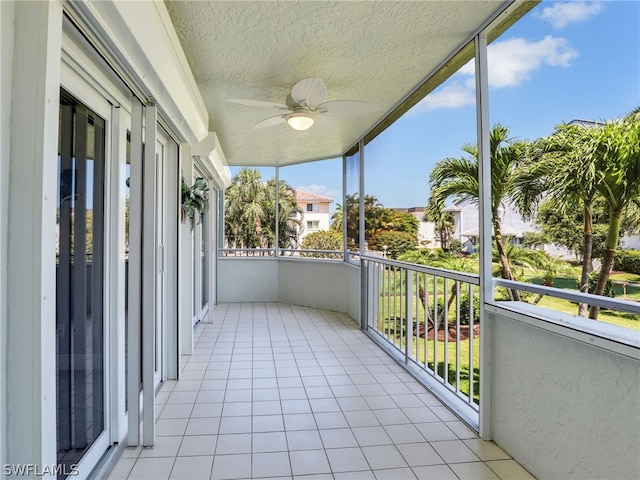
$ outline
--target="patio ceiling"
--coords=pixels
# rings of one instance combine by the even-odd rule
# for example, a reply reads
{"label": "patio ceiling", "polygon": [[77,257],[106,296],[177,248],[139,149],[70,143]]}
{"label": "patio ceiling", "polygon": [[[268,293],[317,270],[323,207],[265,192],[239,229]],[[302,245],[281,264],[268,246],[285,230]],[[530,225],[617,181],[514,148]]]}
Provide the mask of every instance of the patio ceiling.
{"label": "patio ceiling", "polygon": [[[165,2],[209,114],[209,129],[216,132],[229,165],[281,165],[340,156],[391,112],[485,25],[510,2],[495,1],[359,1],[353,2],[279,1],[241,1],[233,2],[169,1]],[[296,82],[308,76],[320,77],[327,85],[326,101],[349,99],[371,102],[381,107],[377,113],[355,117],[335,119],[336,129],[328,135],[313,130],[295,131],[285,124],[256,130],[253,125],[268,117],[282,113],[275,109],[250,107],[227,102],[226,98],[240,98],[282,103]]]}

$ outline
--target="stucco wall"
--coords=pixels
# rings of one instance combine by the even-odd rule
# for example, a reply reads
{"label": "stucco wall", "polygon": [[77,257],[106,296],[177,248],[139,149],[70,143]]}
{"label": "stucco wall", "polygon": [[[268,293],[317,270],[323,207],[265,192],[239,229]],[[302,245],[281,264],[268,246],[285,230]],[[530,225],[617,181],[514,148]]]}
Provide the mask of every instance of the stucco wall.
{"label": "stucco wall", "polygon": [[492,353],[492,415],[493,437],[496,442],[538,478],[611,479],[640,479],[640,364],[630,358],[602,350],[586,344],[496,315]]}
{"label": "stucco wall", "polygon": [[278,302],[278,263],[270,258],[248,257],[246,258],[220,258],[218,262],[217,283],[217,289],[218,302],[223,303],[246,302]]}
{"label": "stucco wall", "polygon": [[218,301],[223,303],[248,301],[257,302],[281,302],[313,307],[346,313],[357,321],[359,317],[359,268],[337,261],[290,259],[223,257],[218,260]]}

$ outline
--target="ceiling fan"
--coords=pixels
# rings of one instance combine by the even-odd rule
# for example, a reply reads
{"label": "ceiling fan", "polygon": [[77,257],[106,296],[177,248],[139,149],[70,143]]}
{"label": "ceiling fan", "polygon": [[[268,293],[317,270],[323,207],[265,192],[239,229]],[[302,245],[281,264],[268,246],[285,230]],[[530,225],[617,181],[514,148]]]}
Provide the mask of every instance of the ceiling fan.
{"label": "ceiling fan", "polygon": [[250,99],[225,99],[230,102],[254,107],[278,109],[285,112],[265,119],[255,124],[252,128],[259,129],[287,123],[293,129],[301,131],[312,128],[316,131],[328,133],[334,130],[334,123],[332,118],[349,117],[374,113],[381,108],[377,105],[363,101],[349,100],[336,100],[322,103],[326,95],[326,86],[320,78],[314,77],[307,77],[296,83],[286,98],[286,104]]}

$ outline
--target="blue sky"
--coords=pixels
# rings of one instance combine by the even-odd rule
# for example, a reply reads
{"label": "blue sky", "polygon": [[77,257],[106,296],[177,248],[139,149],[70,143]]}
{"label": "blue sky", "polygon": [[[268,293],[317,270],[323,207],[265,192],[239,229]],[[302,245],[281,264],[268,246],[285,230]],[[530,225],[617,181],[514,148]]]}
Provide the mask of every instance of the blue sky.
{"label": "blue sky", "polygon": [[[640,2],[635,0],[590,2],[574,1],[543,1],[519,22],[489,46],[489,80],[490,122],[507,126],[513,138],[533,139],[550,134],[555,125],[575,119],[606,120],[621,116],[640,104]],[[443,158],[461,156],[460,147],[466,143],[475,143],[475,97],[473,63],[465,66],[371,143],[365,151],[366,173],[365,180],[366,192],[375,196],[387,207],[403,207],[424,206],[428,196],[428,176],[433,165]],[[341,204],[341,159],[281,168],[280,177],[294,187],[331,197]],[[263,175],[271,177],[273,169]]]}

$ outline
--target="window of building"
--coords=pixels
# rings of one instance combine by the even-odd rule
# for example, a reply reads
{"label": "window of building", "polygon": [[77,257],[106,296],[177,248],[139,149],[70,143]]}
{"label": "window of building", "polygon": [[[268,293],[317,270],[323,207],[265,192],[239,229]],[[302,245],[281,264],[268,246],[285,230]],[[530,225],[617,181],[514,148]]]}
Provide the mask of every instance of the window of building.
{"label": "window of building", "polygon": [[316,203],[307,203],[306,206],[306,211],[309,212],[319,212],[320,208],[319,210],[320,205]]}
{"label": "window of building", "polygon": [[319,229],[319,221],[307,221],[306,223],[308,231],[309,230],[315,230]]}

